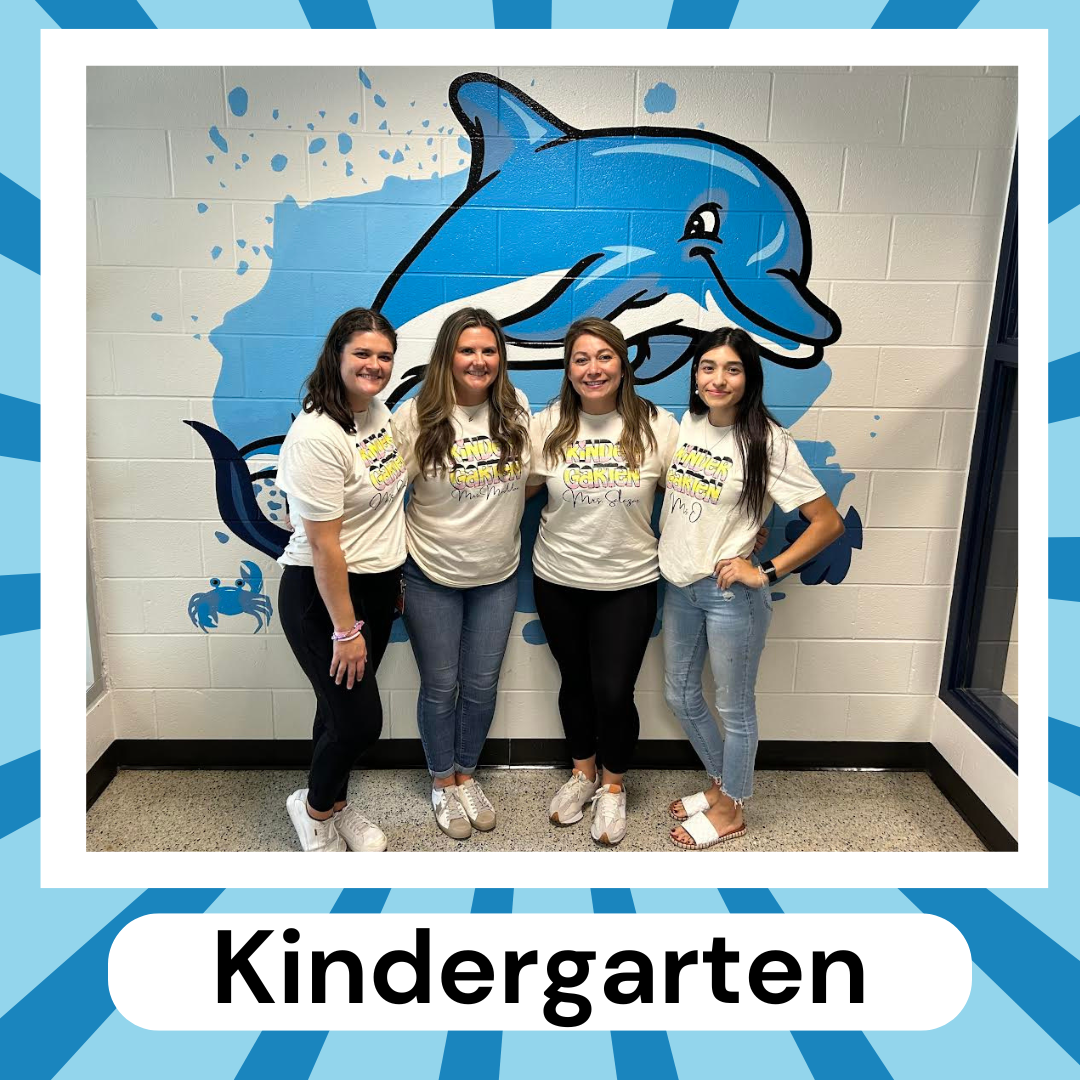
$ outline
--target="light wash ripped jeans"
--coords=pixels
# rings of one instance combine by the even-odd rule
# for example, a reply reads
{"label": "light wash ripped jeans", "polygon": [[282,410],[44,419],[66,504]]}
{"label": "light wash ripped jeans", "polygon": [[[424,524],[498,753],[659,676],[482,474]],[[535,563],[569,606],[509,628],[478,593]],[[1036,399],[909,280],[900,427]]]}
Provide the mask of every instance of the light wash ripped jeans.
{"label": "light wash ripped jeans", "polygon": [[[768,588],[751,588],[737,582],[726,589],[719,588],[714,577],[707,577],[682,587],[667,582],[663,615],[665,666],[665,700],[678,718],[710,777],[738,804],[752,794],[754,765],[758,742],[755,690],[758,667],[772,613],[772,599]],[[719,727],[705,700],[702,687],[702,672],[707,651],[716,688],[716,706],[720,719]]]}

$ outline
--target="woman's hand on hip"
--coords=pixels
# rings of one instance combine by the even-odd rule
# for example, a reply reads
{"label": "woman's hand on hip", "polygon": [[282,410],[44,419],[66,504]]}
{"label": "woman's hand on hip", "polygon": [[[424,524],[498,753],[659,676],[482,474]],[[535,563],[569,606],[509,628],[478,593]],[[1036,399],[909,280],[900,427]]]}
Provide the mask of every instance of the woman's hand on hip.
{"label": "woman's hand on hip", "polygon": [[734,582],[738,582],[750,588],[761,588],[766,579],[758,567],[746,559],[742,558],[731,558],[718,561],[714,569],[718,587],[727,588]]}
{"label": "woman's hand on hip", "polygon": [[346,681],[346,688],[350,689],[363,678],[367,656],[366,643],[362,634],[349,641],[334,641],[333,654],[329,672],[336,684],[340,685],[344,677]]}

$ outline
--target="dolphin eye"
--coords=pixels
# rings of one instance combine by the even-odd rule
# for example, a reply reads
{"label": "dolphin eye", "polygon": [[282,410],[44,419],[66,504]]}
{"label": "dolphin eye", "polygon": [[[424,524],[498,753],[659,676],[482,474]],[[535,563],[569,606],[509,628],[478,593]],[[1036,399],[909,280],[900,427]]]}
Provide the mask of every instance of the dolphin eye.
{"label": "dolphin eye", "polygon": [[243,587],[244,583],[242,579],[235,579],[234,584],[238,587]]}
{"label": "dolphin eye", "polygon": [[721,207],[714,203],[706,203],[696,209],[690,216],[687,221],[682,239],[706,239],[721,243],[718,233],[721,219]]}
{"label": "dolphin eye", "polygon": [[220,579],[216,577],[212,577],[214,578],[209,579],[209,584],[213,587],[217,588],[220,584]]}

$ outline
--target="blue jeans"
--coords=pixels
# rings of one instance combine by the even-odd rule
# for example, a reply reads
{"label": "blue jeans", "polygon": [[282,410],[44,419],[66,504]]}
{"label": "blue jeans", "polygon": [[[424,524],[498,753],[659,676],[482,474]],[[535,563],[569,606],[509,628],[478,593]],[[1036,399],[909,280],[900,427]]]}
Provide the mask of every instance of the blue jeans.
{"label": "blue jeans", "polygon": [[494,584],[463,589],[444,586],[429,579],[409,557],[403,571],[406,586],[404,619],[420,675],[417,722],[429,770],[436,780],[474,772],[494,714],[498,680],[518,595],[516,575]]}
{"label": "blue jeans", "polygon": [[[758,738],[755,691],[758,666],[772,612],[772,600],[768,589],[749,588],[737,582],[725,590],[718,587],[714,578],[707,577],[683,587],[667,584],[663,617],[665,664],[665,699],[681,723],[709,775],[721,786],[722,791],[739,804],[751,795]],[[716,688],[716,706],[724,736],[706,703],[702,689],[702,671],[707,651]]]}

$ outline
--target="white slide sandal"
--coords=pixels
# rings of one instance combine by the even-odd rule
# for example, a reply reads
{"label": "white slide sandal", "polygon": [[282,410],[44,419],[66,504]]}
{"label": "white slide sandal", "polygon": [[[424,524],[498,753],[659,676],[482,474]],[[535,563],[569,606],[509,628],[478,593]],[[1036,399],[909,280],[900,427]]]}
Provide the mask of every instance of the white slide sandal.
{"label": "white slide sandal", "polygon": [[672,819],[682,824],[690,817],[698,813],[705,813],[710,807],[707,797],[704,792],[698,791],[677,801],[681,801],[684,811],[684,817],[678,817],[673,808],[675,803],[669,804],[669,813]]}
{"label": "white slide sandal", "polygon": [[744,835],[746,831],[745,824],[739,829],[722,835],[718,834],[712,823],[706,816],[704,812],[697,812],[680,825],[694,841],[693,845],[682,844],[672,836],[672,842],[678,847],[685,850],[704,850],[725,842],[736,839]]}

